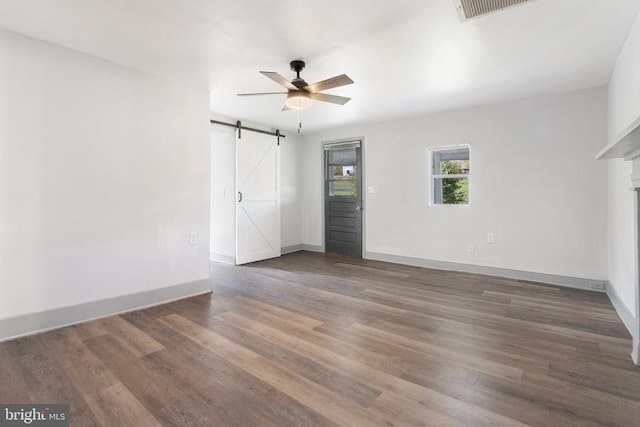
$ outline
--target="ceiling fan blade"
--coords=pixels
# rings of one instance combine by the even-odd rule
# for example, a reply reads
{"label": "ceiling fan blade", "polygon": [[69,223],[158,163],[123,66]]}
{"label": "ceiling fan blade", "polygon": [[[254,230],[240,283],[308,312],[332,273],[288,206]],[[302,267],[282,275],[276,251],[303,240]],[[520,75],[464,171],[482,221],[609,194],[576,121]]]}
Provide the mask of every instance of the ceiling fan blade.
{"label": "ceiling fan blade", "polygon": [[282,109],[281,111],[286,111],[292,109],[285,104]]}
{"label": "ceiling fan blade", "polygon": [[282,76],[276,72],[260,71],[260,73],[264,75],[282,86],[288,89],[293,90],[298,90],[298,88],[291,83]]}
{"label": "ceiling fan blade", "polygon": [[340,96],[321,93],[310,93],[309,96],[311,99],[343,105],[347,103],[351,98]]}
{"label": "ceiling fan blade", "polygon": [[314,93],[338,87],[348,85],[354,83],[347,75],[343,74],[320,82],[304,87],[305,90],[311,93]]}
{"label": "ceiling fan blade", "polygon": [[267,95],[282,94],[286,94],[289,92],[264,92],[262,93],[247,93],[237,94],[237,96],[248,96]]}

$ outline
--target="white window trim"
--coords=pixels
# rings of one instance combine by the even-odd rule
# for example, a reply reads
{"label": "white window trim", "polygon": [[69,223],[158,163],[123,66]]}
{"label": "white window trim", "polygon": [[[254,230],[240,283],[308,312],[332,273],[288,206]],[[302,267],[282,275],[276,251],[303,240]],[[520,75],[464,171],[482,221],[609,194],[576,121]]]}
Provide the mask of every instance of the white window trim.
{"label": "white window trim", "polygon": [[453,175],[437,174],[433,174],[433,153],[438,151],[459,149],[461,148],[465,148],[469,150],[469,158],[471,158],[471,144],[466,143],[464,144],[437,146],[427,148],[428,172],[428,207],[445,208],[455,207],[462,208],[468,208],[471,204],[472,194],[469,190],[469,201],[465,204],[454,204],[436,203],[434,202],[435,198],[435,179],[450,178],[467,178],[469,187],[471,184],[471,171],[467,174],[457,174]]}

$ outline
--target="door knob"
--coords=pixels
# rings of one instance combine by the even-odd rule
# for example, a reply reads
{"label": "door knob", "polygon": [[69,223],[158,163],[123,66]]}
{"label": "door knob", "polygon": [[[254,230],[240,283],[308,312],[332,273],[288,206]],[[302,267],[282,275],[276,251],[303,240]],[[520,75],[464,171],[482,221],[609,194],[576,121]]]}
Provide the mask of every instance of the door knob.
{"label": "door knob", "polygon": [[359,207],[361,206],[356,206],[355,210],[356,212],[360,212],[363,208]]}

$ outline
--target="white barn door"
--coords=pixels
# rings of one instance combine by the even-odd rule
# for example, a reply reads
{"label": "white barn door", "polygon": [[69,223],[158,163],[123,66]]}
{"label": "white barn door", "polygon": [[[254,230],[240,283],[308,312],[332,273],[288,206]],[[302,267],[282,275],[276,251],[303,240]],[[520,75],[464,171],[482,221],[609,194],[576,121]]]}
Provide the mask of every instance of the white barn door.
{"label": "white barn door", "polygon": [[281,252],[280,203],[279,150],[276,137],[248,131],[242,131],[240,139],[236,138],[236,185],[237,189],[236,216],[236,264],[242,264],[280,256]]}

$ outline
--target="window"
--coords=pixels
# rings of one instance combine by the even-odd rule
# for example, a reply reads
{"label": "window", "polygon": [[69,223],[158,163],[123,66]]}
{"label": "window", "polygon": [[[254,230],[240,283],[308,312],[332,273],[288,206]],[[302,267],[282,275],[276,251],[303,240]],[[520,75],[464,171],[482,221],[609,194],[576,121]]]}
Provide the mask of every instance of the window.
{"label": "window", "polygon": [[357,181],[356,148],[349,148],[347,149],[332,149],[327,152],[327,177],[329,196],[336,196],[357,197]]}
{"label": "window", "polygon": [[469,145],[456,146],[433,149],[429,150],[430,168],[430,177],[431,199],[430,201],[432,205],[465,205],[469,204],[469,182],[470,168]]}

